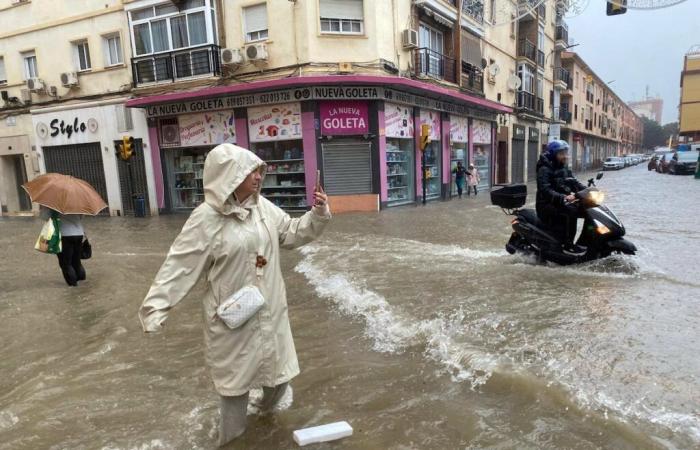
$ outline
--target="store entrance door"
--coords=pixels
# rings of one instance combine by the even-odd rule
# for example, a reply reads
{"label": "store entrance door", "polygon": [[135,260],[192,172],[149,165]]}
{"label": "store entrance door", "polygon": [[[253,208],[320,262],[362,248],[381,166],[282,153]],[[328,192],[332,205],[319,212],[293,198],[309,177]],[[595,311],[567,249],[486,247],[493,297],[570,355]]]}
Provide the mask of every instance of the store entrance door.
{"label": "store entrance door", "polygon": [[[128,162],[118,158],[118,166],[120,189],[123,213],[125,215],[134,215],[135,196],[142,196],[145,201],[145,214],[150,215],[148,192],[147,182],[142,139],[134,139],[134,154]],[[122,141],[114,141],[115,150]]]}
{"label": "store entrance door", "polygon": [[[91,184],[107,203],[107,190],[100,142],[95,143],[43,147],[43,151],[46,169],[47,172],[55,172],[73,176],[84,180]],[[109,208],[105,208],[100,214],[109,214]]]}
{"label": "store entrance door", "polygon": [[2,203],[3,212],[22,212],[31,210],[31,201],[25,191],[21,186],[27,182],[26,171],[23,155],[9,155],[0,157],[0,183],[4,184],[0,188],[4,189],[7,194],[7,204]]}
{"label": "store entrance door", "polygon": [[540,155],[539,148],[539,141],[529,141],[528,144],[528,170],[527,168],[528,176],[528,181],[535,180],[537,171],[536,166]]}
{"label": "store entrance door", "polygon": [[357,140],[347,140],[339,142],[324,142],[322,146],[323,166],[323,181],[326,192],[330,195],[372,194],[372,176],[371,143]]}
{"label": "store entrance door", "polygon": [[508,148],[507,141],[498,141],[497,147],[496,178],[496,184],[507,183],[507,170],[508,152]]}

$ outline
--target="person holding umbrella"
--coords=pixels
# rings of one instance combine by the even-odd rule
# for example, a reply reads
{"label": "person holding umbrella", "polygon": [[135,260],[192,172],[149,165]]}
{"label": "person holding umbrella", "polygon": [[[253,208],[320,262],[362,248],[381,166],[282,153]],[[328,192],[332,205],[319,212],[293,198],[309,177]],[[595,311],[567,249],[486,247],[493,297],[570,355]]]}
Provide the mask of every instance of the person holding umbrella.
{"label": "person holding umbrella", "polygon": [[[138,312],[143,330],[147,333],[160,331],[170,312],[191,290],[202,275],[206,275],[207,289],[202,298],[206,360],[216,390],[220,396],[220,417],[218,443],[221,447],[244,433],[250,389],[262,388],[264,395],[259,405],[261,412],[271,412],[283,397],[289,382],[300,372],[289,321],[285,286],[280,265],[281,249],[297,248],[317,238],[331,218],[326,195],[318,181],[314,193],[314,208],[300,217],[294,219],[260,194],[265,173],[265,163],[252,152],[231,144],[220,144],[208,153],[203,170],[205,202],[194,210],[171,247]],[[248,307],[253,300],[257,300],[255,309]]]}
{"label": "person holding umbrella", "polygon": [[86,272],[81,262],[84,252],[84,229],[82,223],[82,215],[96,215],[107,206],[105,202],[90,184],[85,181],[66,175],[54,173],[49,173],[38,177],[23,185],[33,202],[41,205],[41,216],[45,221],[54,217],[58,218],[59,228],[61,239],[61,251],[57,253],[58,261],[66,283],[70,286],[77,286],[78,281],[86,280]]}

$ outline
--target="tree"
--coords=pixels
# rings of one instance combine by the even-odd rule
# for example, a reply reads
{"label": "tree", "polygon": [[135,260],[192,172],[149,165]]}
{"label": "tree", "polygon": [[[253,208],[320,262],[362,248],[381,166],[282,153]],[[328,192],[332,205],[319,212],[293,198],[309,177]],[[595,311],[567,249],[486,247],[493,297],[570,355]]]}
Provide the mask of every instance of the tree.
{"label": "tree", "polygon": [[666,145],[668,137],[662,127],[657,122],[646,117],[642,116],[643,131],[642,148],[647,149],[652,149],[658,146]]}

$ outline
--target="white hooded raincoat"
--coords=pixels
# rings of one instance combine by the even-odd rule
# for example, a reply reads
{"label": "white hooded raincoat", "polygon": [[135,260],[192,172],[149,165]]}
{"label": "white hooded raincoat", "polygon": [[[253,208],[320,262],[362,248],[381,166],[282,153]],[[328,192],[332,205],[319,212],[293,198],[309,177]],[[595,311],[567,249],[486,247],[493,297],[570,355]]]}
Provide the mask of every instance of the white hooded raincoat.
{"label": "white hooded raincoat", "polygon": [[[203,299],[206,357],[217,392],[224,396],[239,396],[254,388],[275,386],[290,380],[300,372],[289,322],[285,287],[280,266],[280,248],[296,248],[309,242],[320,235],[331,215],[326,211],[311,211],[299,218],[294,219],[257,193],[240,205],[235,199],[233,192],[251,172],[265,164],[253,153],[230,144],[216,146],[208,155],[204,169],[205,202],[194,210],[173,244],[140,309],[139,316],[144,330],[148,332],[159,331],[170,310],[186,296],[204,272],[207,278],[207,291]],[[216,309],[220,302],[243,287],[252,283],[259,287],[266,301],[262,309],[239,329],[231,330],[216,315]],[[256,258],[261,251],[267,261],[260,280],[256,276]]]}

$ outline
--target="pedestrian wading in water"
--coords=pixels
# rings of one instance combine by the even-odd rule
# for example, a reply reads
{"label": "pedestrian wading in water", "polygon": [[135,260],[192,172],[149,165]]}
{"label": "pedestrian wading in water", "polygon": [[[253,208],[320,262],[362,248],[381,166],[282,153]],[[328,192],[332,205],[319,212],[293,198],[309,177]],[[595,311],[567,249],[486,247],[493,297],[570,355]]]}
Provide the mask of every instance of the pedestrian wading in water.
{"label": "pedestrian wading in water", "polygon": [[[220,396],[220,419],[218,443],[223,446],[245,432],[249,390],[262,387],[264,394],[260,405],[261,412],[270,412],[282,397],[290,380],[300,373],[289,321],[285,287],[280,266],[280,248],[297,248],[319,237],[331,217],[325,193],[318,186],[313,209],[299,218],[293,218],[259,194],[266,164],[250,151],[230,144],[223,144],[214,148],[207,156],[203,175],[205,202],[194,210],[171,247],[139,311],[142,326],[145,332],[159,332],[171,309],[183,299],[202,275],[206,275],[208,288],[202,300],[205,329],[205,355],[216,390]],[[232,329],[217,316],[217,307],[232,295],[249,286],[258,287],[265,303],[250,319],[238,328]]]}
{"label": "pedestrian wading in water", "polygon": [[478,171],[473,164],[470,164],[468,169],[466,173],[468,182],[467,191],[467,196],[471,195],[471,191],[473,188],[474,195],[477,196],[477,187],[480,182],[480,177]]}
{"label": "pedestrian wading in water", "polygon": [[459,198],[463,198],[462,197],[465,181],[465,176],[467,172],[461,161],[457,162],[457,166],[452,170],[455,175],[455,183],[458,190],[458,194]]}
{"label": "pedestrian wading in water", "polygon": [[42,206],[40,210],[40,217],[44,220],[48,220],[53,214],[57,216],[60,224],[61,246],[61,253],[57,254],[59,266],[66,282],[69,286],[77,286],[78,282],[86,280],[86,272],[81,260],[83,249],[84,229],[82,223],[82,215],[68,214],[61,214],[46,207]]}

